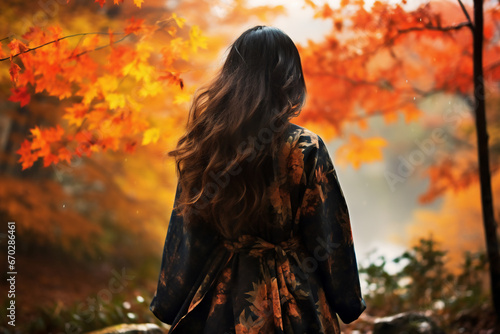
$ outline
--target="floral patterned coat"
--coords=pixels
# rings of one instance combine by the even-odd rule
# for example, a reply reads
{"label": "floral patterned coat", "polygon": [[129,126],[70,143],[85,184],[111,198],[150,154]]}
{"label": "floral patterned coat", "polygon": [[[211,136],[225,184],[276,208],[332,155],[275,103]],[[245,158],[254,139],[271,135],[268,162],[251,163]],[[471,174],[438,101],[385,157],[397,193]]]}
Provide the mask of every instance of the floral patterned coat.
{"label": "floral patterned coat", "polygon": [[[183,225],[183,218],[175,213],[175,202],[167,232],[157,289],[149,308],[159,320],[171,325],[170,334],[183,333],[225,334],[234,333],[340,333],[337,314],[344,323],[349,323],[357,319],[366,307],[360,291],[360,285],[348,210],[331,158],[323,141],[318,135],[303,127],[290,123],[287,142],[280,158],[273,168],[274,178],[268,188],[271,215],[277,225],[257,235],[244,234],[236,241],[225,240],[209,229],[187,230]],[[175,193],[177,199],[181,190],[179,184]]]}

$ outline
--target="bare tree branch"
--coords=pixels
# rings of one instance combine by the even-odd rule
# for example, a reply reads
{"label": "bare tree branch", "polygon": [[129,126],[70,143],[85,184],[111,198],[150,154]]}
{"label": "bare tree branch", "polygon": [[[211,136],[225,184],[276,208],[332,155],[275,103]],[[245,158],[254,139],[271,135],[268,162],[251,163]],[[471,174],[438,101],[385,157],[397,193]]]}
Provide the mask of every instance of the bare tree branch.
{"label": "bare tree branch", "polygon": [[15,36],[13,35],[5,37],[1,39],[0,40],[1,43],[2,41],[10,39],[12,36]]}
{"label": "bare tree branch", "polygon": [[[111,46],[111,44],[112,43],[97,47],[91,50],[86,50],[79,53],[72,57],[78,57],[84,54],[95,51]],[[131,34],[128,34],[126,35],[120,39],[114,42],[114,43],[118,43],[122,41],[130,35]]]}
{"label": "bare tree branch", "polygon": [[472,24],[468,22],[463,22],[453,26],[442,27],[440,26],[428,25],[420,27],[412,27],[405,29],[400,29],[396,30],[401,34],[410,32],[415,31],[423,31],[428,30],[441,31],[445,32],[446,31],[458,30],[465,27],[471,27]]}
{"label": "bare tree branch", "polygon": [[473,30],[474,28],[474,26],[470,17],[462,1],[463,0],[458,0],[459,4],[467,19],[470,25],[470,29]]}
{"label": "bare tree branch", "polygon": [[[1,58],[0,61],[3,61],[11,59],[11,57],[14,58],[24,53],[26,53],[43,47],[57,42],[61,40],[62,40],[73,37],[91,35],[109,35],[109,33],[101,32],[95,32],[91,33],[82,33],[71,35],[65,36],[49,42],[43,44],[32,48],[29,48],[23,52],[18,53],[5,58]],[[97,48],[93,50],[92,51],[100,49],[104,47],[108,46],[107,44],[106,46],[102,46]],[[131,34],[127,34],[121,39],[118,42],[122,40]],[[90,51],[86,51],[75,56],[79,56],[84,53],[88,52]],[[123,33],[113,33],[116,34],[125,34]],[[11,37],[7,37],[3,39],[6,39]]]}

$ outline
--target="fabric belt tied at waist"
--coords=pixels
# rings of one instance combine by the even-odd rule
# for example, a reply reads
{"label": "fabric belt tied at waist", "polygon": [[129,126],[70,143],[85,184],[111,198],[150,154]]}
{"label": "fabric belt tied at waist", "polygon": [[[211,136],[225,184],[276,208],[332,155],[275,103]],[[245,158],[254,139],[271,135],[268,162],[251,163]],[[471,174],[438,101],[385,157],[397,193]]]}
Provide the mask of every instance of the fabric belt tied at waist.
{"label": "fabric belt tied at waist", "polygon": [[289,239],[278,244],[274,244],[267,241],[259,237],[250,235],[244,235],[239,237],[237,241],[224,240],[224,245],[230,252],[239,253],[247,253],[252,256],[259,257],[263,256],[267,252],[274,250],[276,252],[281,255],[286,255],[286,251],[298,250],[301,244],[299,237],[295,236]]}

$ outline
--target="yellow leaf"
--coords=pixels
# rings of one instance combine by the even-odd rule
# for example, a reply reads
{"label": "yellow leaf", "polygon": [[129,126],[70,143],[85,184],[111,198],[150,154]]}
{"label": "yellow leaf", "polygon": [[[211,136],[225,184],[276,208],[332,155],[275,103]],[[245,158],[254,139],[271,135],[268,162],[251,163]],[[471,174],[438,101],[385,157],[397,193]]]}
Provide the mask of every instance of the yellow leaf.
{"label": "yellow leaf", "polygon": [[174,12],[172,15],[172,19],[174,19],[179,28],[182,28],[183,27],[186,20],[187,19],[181,18],[179,18]]}
{"label": "yellow leaf", "polygon": [[206,49],[207,47],[207,38],[203,36],[202,37],[201,30],[199,27],[195,25],[191,29],[189,34],[190,36],[190,41],[191,47],[193,52],[196,52],[198,48]]}
{"label": "yellow leaf", "polygon": [[88,106],[82,103],[78,104],[75,104],[69,107],[65,108],[65,113],[62,118],[68,120],[69,125],[74,125],[78,127],[81,125],[88,111]]}
{"label": "yellow leaf", "polygon": [[157,81],[153,82],[148,81],[144,82],[144,83],[139,91],[139,96],[142,97],[155,96],[163,92],[163,89],[161,83]]}
{"label": "yellow leaf", "polygon": [[102,93],[105,94],[110,92],[114,92],[118,87],[119,83],[118,77],[110,75],[106,75],[101,77],[97,80],[97,84],[101,89]]}
{"label": "yellow leaf", "polygon": [[187,60],[189,59],[189,55],[188,48],[189,47],[188,42],[179,37],[179,38],[172,39],[170,42],[170,54],[174,57],[179,57],[183,59],[183,60]]}
{"label": "yellow leaf", "polygon": [[90,85],[87,87],[83,87],[79,90],[77,94],[83,96],[83,100],[82,103],[88,106],[89,106],[94,99],[98,96],[98,89],[97,85],[93,84],[95,85]]}
{"label": "yellow leaf", "polygon": [[134,4],[139,8],[141,8],[141,6],[144,1],[145,0],[134,0]]}
{"label": "yellow leaf", "polygon": [[142,145],[146,145],[151,143],[155,143],[158,141],[160,133],[158,128],[150,128],[144,132],[142,143]]}
{"label": "yellow leaf", "polygon": [[144,80],[150,80],[151,77],[154,72],[154,68],[146,63],[133,61],[125,66],[122,73],[125,75],[129,75],[134,77],[137,81]]}
{"label": "yellow leaf", "polygon": [[129,75],[134,69],[135,65],[136,67],[137,61],[135,60],[125,65],[122,69],[122,74],[125,76]]}
{"label": "yellow leaf", "polygon": [[135,70],[131,71],[131,73],[138,81],[141,80],[145,80],[147,81],[151,79],[151,77],[155,71],[155,68],[146,63],[139,63],[136,68]]}
{"label": "yellow leaf", "polygon": [[110,110],[111,109],[115,109],[121,107],[123,108],[125,105],[125,98],[123,94],[110,93],[105,95],[105,100],[108,102]]}
{"label": "yellow leaf", "polygon": [[136,47],[137,55],[136,59],[137,59],[142,62],[147,62],[147,61],[151,54],[151,52],[155,51],[155,50],[152,44],[142,41],[138,43]]}

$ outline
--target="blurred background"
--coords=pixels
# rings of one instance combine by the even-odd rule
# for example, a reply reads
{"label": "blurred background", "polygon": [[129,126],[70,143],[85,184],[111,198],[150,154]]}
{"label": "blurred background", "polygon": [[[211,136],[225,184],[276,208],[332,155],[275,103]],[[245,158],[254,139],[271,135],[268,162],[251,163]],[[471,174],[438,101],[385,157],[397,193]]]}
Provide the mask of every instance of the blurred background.
{"label": "blurred background", "polygon": [[[273,25],[285,31],[299,47],[308,90],[306,107],[293,122],[314,131],[326,141],[350,210],[354,240],[368,308],[360,320],[342,329],[346,332],[369,333],[375,319],[405,311],[424,311],[447,332],[465,333],[490,328],[494,322],[479,188],[473,87],[472,36],[464,10],[472,15],[472,1],[431,1],[295,0],[255,1],[233,0],[61,0],[23,1],[7,0],[0,3],[0,107],[0,208],[2,249],[8,249],[8,221],[15,221],[16,327],[9,326],[3,316],[0,329],[8,333],[79,333],[121,323],[160,322],[147,310],[156,287],[162,251],[177,181],[173,161],[164,154],[174,147],[185,126],[192,94],[212,77],[222,63],[229,44],[246,29],[259,24]],[[484,1],[484,74],[491,174],[495,216],[498,221],[500,182],[498,173],[500,145],[500,2]],[[2,270],[2,307],[9,306],[7,270]]]}

